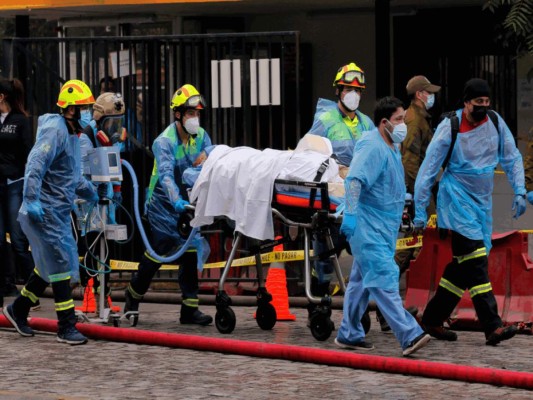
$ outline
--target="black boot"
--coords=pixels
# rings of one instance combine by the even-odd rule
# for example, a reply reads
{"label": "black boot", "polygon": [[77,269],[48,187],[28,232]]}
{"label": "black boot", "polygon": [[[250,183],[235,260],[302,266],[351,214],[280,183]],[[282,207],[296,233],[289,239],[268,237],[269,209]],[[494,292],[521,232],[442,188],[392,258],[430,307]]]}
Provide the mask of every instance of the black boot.
{"label": "black boot", "polygon": [[3,310],[4,314],[22,336],[33,336],[34,334],[32,329],[28,324],[27,320],[30,310],[30,308],[39,302],[39,298],[49,284],[34,272],[29,277],[28,281],[12,304],[7,306]]}
{"label": "black boot", "polygon": [[124,314],[128,313],[129,312],[138,312],[139,308],[140,301],[142,300],[142,296],[141,295],[140,298],[136,298],[139,296],[132,293],[132,291],[131,286],[128,286],[128,287],[125,292],[125,297]]}
{"label": "black boot", "polygon": [[212,323],[213,319],[212,317],[201,312],[197,307],[193,307],[187,306],[182,304],[181,308],[180,317],[180,324],[189,324],[208,325]]}
{"label": "black boot", "polygon": [[75,313],[74,302],[72,298],[70,283],[67,279],[59,282],[53,282],[52,287],[54,295],[54,299],[58,321],[58,326],[57,341],[61,343],[66,343],[72,345],[81,345],[87,343],[88,339],[75,328],[77,320]]}

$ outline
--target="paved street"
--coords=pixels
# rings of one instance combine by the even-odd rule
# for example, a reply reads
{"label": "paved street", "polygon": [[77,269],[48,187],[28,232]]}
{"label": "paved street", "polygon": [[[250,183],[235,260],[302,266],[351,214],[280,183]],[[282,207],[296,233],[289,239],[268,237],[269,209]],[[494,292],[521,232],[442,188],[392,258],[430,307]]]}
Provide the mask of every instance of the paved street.
{"label": "paved street", "polygon": [[[83,346],[71,346],[57,343],[53,333],[39,333],[33,338],[20,337],[13,329],[0,328],[0,342],[2,346],[2,383],[0,387],[0,399],[212,399],[220,398],[243,399],[434,399],[445,398],[492,399],[531,399],[533,394],[530,390],[378,372],[300,362],[154,346],[94,340]],[[256,307],[234,307],[237,319],[235,331],[228,335],[220,334],[214,325],[203,327],[180,325],[178,321],[179,304],[143,303],[138,327],[133,328],[124,323],[121,328],[147,330],[267,343],[286,344],[338,351],[340,357],[353,351],[339,349],[333,342],[335,333],[325,342],[315,341],[306,325],[306,309],[290,307],[297,320],[293,322],[278,322],[271,331],[260,330],[252,316]],[[454,343],[433,340],[411,359],[529,372],[533,372],[533,337],[528,335],[520,335],[495,347],[485,346],[482,332],[458,332],[459,340]],[[368,338],[377,346],[370,354],[404,359],[399,346],[392,334],[383,334],[374,319]],[[44,297],[42,309],[32,313],[36,318],[55,318],[52,300]],[[340,322],[341,310],[333,310],[332,318],[338,328]],[[215,314],[215,306],[202,306],[204,312]],[[6,305],[13,299],[7,297]]]}

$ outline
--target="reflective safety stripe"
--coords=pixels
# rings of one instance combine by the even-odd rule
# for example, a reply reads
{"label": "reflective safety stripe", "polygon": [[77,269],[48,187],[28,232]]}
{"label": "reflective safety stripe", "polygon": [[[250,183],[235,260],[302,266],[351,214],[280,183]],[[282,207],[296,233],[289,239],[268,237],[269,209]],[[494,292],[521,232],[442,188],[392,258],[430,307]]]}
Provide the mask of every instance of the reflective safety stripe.
{"label": "reflective safety stripe", "polygon": [[33,272],[38,276],[42,278],[37,268],[35,267]]}
{"label": "reflective safety stripe", "polygon": [[461,298],[462,298],[463,294],[464,294],[464,290],[456,286],[447,280],[443,278],[442,277],[438,285],[445,289]]}
{"label": "reflective safety stripe", "polygon": [[479,294],[485,293],[493,290],[490,282],[487,283],[483,284],[470,288],[469,290],[471,298]]}
{"label": "reflective safety stripe", "polygon": [[39,299],[35,294],[26,289],[26,287],[23,287],[21,291],[21,295],[30,299],[32,303],[36,303]]}
{"label": "reflective safety stripe", "polygon": [[55,303],[55,311],[64,311],[74,307],[74,303],[73,299],[71,299],[65,302]]}
{"label": "reflective safety stripe", "polygon": [[454,256],[458,263],[459,264],[468,260],[485,256],[487,256],[486,248],[482,247],[477,249],[471,253],[461,256]]}
{"label": "reflective safety stripe", "polygon": [[144,254],[147,258],[156,263],[161,264],[161,262],[157,260],[148,254],[148,252],[145,252]]}
{"label": "reflective safety stripe", "polygon": [[127,289],[134,299],[139,300],[141,300],[143,297],[144,296],[140,294],[135,291],[131,286],[131,285],[132,284],[128,285]]}
{"label": "reflective safety stripe", "polygon": [[195,307],[197,308],[199,304],[199,299],[195,299],[187,298],[189,299],[184,299],[182,302],[182,304],[190,307]]}
{"label": "reflective safety stripe", "polygon": [[56,282],[58,282],[71,279],[70,272],[70,271],[62,273],[48,276],[51,283]]}

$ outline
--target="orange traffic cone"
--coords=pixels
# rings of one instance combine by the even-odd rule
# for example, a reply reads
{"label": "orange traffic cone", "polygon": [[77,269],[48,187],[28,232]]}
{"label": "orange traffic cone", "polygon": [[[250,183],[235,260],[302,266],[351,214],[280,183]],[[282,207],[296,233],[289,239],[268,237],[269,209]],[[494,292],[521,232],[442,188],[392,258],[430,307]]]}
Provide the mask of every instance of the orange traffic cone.
{"label": "orange traffic cone", "polygon": [[115,312],[119,312],[120,310],[120,306],[113,306],[112,300],[110,295],[109,297],[108,295],[107,301],[111,310]]}
{"label": "orange traffic cone", "polygon": [[[266,288],[273,298],[271,302],[276,311],[278,321],[292,321],[296,320],[296,316],[290,313],[289,306],[287,286],[285,266],[285,263],[281,262],[272,262],[268,271],[266,283]],[[275,246],[274,251],[283,251],[283,244]],[[277,239],[281,237],[276,237]]]}
{"label": "orange traffic cone", "polygon": [[96,302],[93,289],[93,277],[88,282],[87,286],[85,287],[82,306],[80,307],[75,307],[76,310],[79,310],[85,313],[92,313],[96,312]]}

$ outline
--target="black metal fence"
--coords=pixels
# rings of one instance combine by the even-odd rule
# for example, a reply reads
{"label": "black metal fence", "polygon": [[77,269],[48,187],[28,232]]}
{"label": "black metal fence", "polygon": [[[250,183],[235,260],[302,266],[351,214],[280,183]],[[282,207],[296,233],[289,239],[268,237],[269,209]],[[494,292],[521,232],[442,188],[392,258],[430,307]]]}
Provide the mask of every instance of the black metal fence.
{"label": "black metal fence", "polygon": [[460,54],[455,56],[448,55],[439,58],[440,72],[440,78],[439,82],[443,87],[442,94],[442,103],[446,111],[464,107],[462,99],[463,84],[472,77],[477,77],[487,80],[491,88],[491,108],[495,109],[504,119],[515,137],[517,133],[517,75],[516,58],[512,55],[499,54],[489,55],[475,55],[467,56]]}
{"label": "black metal fence", "polygon": [[[197,87],[207,100],[208,108],[202,115],[201,124],[209,133],[214,144],[243,145],[261,149],[268,147],[282,149],[295,146],[301,135],[300,120],[301,72],[299,32],[280,32],[137,37],[47,38],[12,38],[3,40],[2,70],[23,81],[26,92],[26,104],[36,129],[37,116],[50,112],[57,112],[55,105],[61,84],[70,79],[81,79],[90,86],[96,98],[100,94],[100,80],[108,78],[123,95],[127,106],[127,122],[129,134],[136,138],[138,146],[130,142],[123,157],[133,164],[141,189],[147,186],[153,163],[148,151],[153,141],[174,119],[169,104],[174,91],[183,84],[190,83]],[[115,249],[115,256],[125,260],[138,260],[144,248],[137,236],[132,244]],[[126,209],[132,212],[131,188],[124,183],[123,188]]]}

